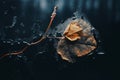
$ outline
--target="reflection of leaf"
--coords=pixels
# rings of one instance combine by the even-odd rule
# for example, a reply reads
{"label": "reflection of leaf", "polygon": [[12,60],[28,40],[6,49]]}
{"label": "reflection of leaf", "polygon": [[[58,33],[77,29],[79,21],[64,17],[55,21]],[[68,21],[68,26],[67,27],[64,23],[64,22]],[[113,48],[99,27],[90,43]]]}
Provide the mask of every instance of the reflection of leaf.
{"label": "reflection of leaf", "polygon": [[[80,57],[88,54],[96,48],[97,44],[95,39],[91,31],[93,29],[89,27],[92,27],[90,26],[84,27],[84,25],[88,24],[84,22],[84,24],[80,23],[83,25],[81,27],[78,20],[77,22],[74,22],[74,25],[73,22],[70,23],[63,34],[64,34],[65,38],[61,39],[58,43],[57,51],[60,56],[61,56],[63,60],[68,60],[66,61],[72,62],[76,59],[73,58],[77,57]],[[69,25],[72,23],[73,25]],[[77,27],[76,25],[77,23]]]}

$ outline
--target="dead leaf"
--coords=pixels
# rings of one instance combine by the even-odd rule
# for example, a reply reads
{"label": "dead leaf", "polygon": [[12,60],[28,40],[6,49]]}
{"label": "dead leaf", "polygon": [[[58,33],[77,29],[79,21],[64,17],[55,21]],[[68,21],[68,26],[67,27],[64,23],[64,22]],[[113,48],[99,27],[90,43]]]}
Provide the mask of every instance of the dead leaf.
{"label": "dead leaf", "polygon": [[79,33],[82,29],[78,23],[76,22],[71,22],[67,27],[64,32],[63,35],[71,41],[76,41],[74,40],[80,39],[80,37],[78,31]]}
{"label": "dead leaf", "polygon": [[79,19],[81,20],[74,21],[69,24],[65,30],[63,34],[64,36],[64,38],[63,38],[58,42],[57,51],[59,55],[60,55],[62,59],[67,61],[69,62],[73,62],[75,61],[75,57],[80,57],[84,56],[88,54],[95,49],[96,49],[97,43],[92,32],[91,33],[92,28],[91,27],[88,23],[83,20]]}

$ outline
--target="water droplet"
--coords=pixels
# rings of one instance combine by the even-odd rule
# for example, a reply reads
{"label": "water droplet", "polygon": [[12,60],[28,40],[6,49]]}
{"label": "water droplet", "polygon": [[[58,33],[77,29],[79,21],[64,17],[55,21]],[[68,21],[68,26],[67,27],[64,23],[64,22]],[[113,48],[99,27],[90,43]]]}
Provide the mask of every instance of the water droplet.
{"label": "water droplet", "polygon": [[72,17],[72,20],[75,20],[76,18],[77,17]]}
{"label": "water droplet", "polygon": [[23,27],[24,27],[24,23],[22,22],[19,24]]}
{"label": "water droplet", "polygon": [[6,41],[3,41],[3,43],[6,43]]}
{"label": "water droplet", "polygon": [[7,41],[7,43],[12,43],[9,41]]}
{"label": "water droplet", "polygon": [[36,39],[37,37],[38,36],[34,36],[33,39]]}
{"label": "water droplet", "polygon": [[11,6],[11,10],[12,8],[13,10],[17,8],[15,6]]}
{"label": "water droplet", "polygon": [[42,36],[42,33],[40,33],[39,36]]}
{"label": "water droplet", "polygon": [[19,44],[20,44],[20,42],[16,42]]}
{"label": "water droplet", "polygon": [[21,55],[17,55],[18,58],[22,58],[22,56]]}
{"label": "water droplet", "polygon": [[98,52],[97,54],[103,55],[105,53],[103,52]]}
{"label": "water droplet", "polygon": [[12,26],[11,24],[10,28],[13,28],[15,25],[17,21],[17,16],[14,16],[13,19]]}
{"label": "water droplet", "polygon": [[38,52],[38,54],[42,54],[47,51],[41,51],[43,52]]}
{"label": "water droplet", "polygon": [[25,44],[29,45],[31,44],[25,41],[22,42]]}

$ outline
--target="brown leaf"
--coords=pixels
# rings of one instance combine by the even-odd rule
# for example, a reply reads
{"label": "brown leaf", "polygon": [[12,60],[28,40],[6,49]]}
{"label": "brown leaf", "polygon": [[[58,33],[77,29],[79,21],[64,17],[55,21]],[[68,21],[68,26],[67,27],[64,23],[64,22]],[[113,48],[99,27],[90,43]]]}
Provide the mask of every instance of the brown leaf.
{"label": "brown leaf", "polygon": [[80,37],[78,33],[79,32],[83,29],[80,27],[80,24],[79,26],[77,22],[71,22],[67,27],[64,32],[63,35],[67,38],[72,41],[76,41],[74,40],[80,39]]}
{"label": "brown leaf", "polygon": [[64,36],[64,38],[63,38],[58,42],[57,51],[59,55],[60,55],[62,59],[67,61],[69,62],[73,62],[75,61],[75,57],[80,57],[84,56],[88,54],[96,48],[97,44],[97,43],[91,31],[92,30],[91,26],[84,21],[80,19],[79,21],[71,22],[67,27],[63,34]]}

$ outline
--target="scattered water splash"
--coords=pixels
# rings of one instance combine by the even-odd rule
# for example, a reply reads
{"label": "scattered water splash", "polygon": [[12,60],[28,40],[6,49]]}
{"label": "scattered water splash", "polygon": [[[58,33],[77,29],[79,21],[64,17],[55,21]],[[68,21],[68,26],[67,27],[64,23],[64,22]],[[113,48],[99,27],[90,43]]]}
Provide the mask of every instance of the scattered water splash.
{"label": "scattered water splash", "polygon": [[[27,33],[28,35],[28,32],[26,28],[27,27],[24,22],[20,22],[18,21],[19,17],[17,16],[13,16],[12,24],[9,26],[5,26],[5,27],[0,29],[0,40],[4,43],[10,43],[10,45],[13,45],[17,43],[18,44],[22,44],[20,43],[25,44],[23,43],[28,44],[29,44],[29,42],[33,41],[33,40],[38,38],[43,35],[44,32],[42,30],[42,26],[39,26],[41,25],[37,22],[34,22],[32,28],[31,26],[30,31],[31,35],[28,37],[24,37]],[[10,35],[15,34],[15,36],[14,37]]]}

